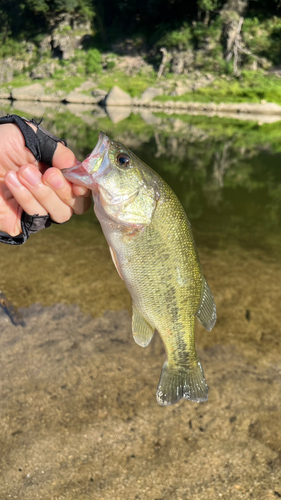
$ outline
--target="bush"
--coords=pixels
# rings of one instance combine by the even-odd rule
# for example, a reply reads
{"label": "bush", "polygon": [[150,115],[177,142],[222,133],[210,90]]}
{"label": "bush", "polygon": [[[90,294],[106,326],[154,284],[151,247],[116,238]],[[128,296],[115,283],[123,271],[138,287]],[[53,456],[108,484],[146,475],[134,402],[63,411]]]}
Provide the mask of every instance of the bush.
{"label": "bush", "polygon": [[106,69],[111,70],[115,68],[116,64],[114,61],[108,61],[106,65]]}
{"label": "bush", "polygon": [[101,54],[98,49],[90,49],[87,54],[85,64],[86,74],[91,74],[95,73],[97,74],[101,73],[102,69],[102,59]]}
{"label": "bush", "polygon": [[192,28],[185,22],[182,27],[178,30],[176,30],[165,33],[165,35],[161,37],[157,44],[159,47],[164,46],[168,49],[178,48],[181,50],[185,50],[188,48],[193,46],[192,37],[193,39],[192,32]]}
{"label": "bush", "polygon": [[255,56],[265,57],[274,64],[280,64],[281,60],[281,51],[280,47],[281,37],[281,18],[273,17],[262,21],[256,18],[245,19],[243,27],[243,37],[247,47]]}
{"label": "bush", "polygon": [[60,80],[64,79],[65,75],[66,77],[65,70],[62,68],[58,68],[53,72],[52,77],[53,79]]}
{"label": "bush", "polygon": [[1,40],[0,47],[0,58],[13,57],[21,58],[25,53],[25,49],[24,45],[11,38],[6,38],[5,43]]}

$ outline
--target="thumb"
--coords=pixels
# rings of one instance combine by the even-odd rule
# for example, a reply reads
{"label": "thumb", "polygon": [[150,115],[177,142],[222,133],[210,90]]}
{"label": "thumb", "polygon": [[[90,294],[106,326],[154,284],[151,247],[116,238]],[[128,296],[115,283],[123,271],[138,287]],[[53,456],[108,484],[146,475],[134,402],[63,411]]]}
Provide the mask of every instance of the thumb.
{"label": "thumb", "polygon": [[61,169],[65,168],[69,168],[75,165],[79,162],[72,151],[61,143],[58,143],[53,158],[52,163],[53,167],[55,167],[61,170]]}

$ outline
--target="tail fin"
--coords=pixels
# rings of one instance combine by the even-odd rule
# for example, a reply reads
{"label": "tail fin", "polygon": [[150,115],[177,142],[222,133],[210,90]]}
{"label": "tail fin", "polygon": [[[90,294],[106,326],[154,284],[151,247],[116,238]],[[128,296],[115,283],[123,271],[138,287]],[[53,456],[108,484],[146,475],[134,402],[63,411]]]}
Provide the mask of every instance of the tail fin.
{"label": "tail fin", "polygon": [[164,362],[156,395],[157,402],[161,405],[171,405],[176,403],[182,399],[187,399],[196,402],[202,402],[208,400],[208,389],[200,361],[199,360],[194,365],[185,367],[174,365],[170,365],[169,362]]}

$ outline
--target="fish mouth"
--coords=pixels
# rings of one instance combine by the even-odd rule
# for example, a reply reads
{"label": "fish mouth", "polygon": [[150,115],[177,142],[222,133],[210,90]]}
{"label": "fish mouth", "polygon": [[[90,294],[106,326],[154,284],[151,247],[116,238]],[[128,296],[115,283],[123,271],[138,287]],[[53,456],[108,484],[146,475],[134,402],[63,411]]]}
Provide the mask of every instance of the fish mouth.
{"label": "fish mouth", "polygon": [[77,164],[72,167],[63,169],[61,171],[64,177],[69,181],[74,184],[82,186],[85,186],[91,189],[92,189],[93,180],[91,175],[86,171],[83,165],[83,163],[78,162]]}
{"label": "fish mouth", "polygon": [[[99,170],[103,170],[105,169],[99,169],[102,165],[105,155],[108,149],[110,144],[110,140],[103,131],[99,133],[98,141],[94,149],[83,162],[79,162],[74,166],[70,168],[60,170],[66,179],[73,183],[81,186],[85,186],[94,191],[98,190],[97,189],[97,183],[95,179],[97,176]],[[101,171],[99,173],[102,174]]]}
{"label": "fish mouth", "polygon": [[94,149],[86,159],[82,163],[84,167],[89,174],[93,174],[98,171],[103,161],[105,154],[108,149],[110,144],[110,140],[104,132],[99,133],[98,141]]}

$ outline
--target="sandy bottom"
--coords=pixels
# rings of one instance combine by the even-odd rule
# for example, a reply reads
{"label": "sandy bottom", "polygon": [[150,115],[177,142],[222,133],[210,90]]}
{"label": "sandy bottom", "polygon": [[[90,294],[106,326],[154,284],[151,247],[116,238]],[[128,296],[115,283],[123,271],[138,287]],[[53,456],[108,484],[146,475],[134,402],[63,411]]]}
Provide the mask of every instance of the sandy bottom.
{"label": "sandy bottom", "polygon": [[20,307],[26,323],[25,327],[12,325],[5,313],[0,312],[0,500],[87,500],[212,500],[229,499],[278,500],[281,496],[281,345],[280,336],[281,268],[278,248],[273,254],[231,245],[206,247],[197,236],[200,258],[218,307],[218,322],[210,334],[197,323],[196,343],[209,387],[209,401],[201,404],[184,401],[173,407],[159,407],[155,395],[165,353],[158,334],[145,350],[134,343],[131,332],[130,298],[111,261],[108,249],[97,224],[90,222],[75,224],[75,220],[68,225],[53,228],[37,235],[21,248],[1,247],[1,288],[10,300]]}
{"label": "sandy bottom", "polygon": [[[27,326],[13,326],[5,314],[0,314],[1,398],[0,421],[0,463],[1,469],[0,500],[16,499],[27,500],[42,499],[167,500],[250,499],[273,500],[281,497],[281,463],[280,388],[281,364],[277,345],[270,348],[268,354],[262,354],[263,337],[246,343],[243,348],[233,345],[216,344],[210,347],[205,346],[199,326],[199,353],[210,389],[209,402],[199,404],[183,401],[173,407],[160,407],[155,400],[155,392],[165,354],[160,338],[156,334],[151,345],[144,349],[134,344],[131,333],[131,321],[128,311],[106,312],[99,319],[83,314],[78,307],[59,304],[47,307],[36,304],[21,310]],[[277,342],[271,334],[271,342]]]}

